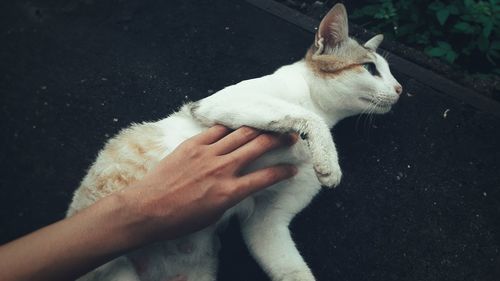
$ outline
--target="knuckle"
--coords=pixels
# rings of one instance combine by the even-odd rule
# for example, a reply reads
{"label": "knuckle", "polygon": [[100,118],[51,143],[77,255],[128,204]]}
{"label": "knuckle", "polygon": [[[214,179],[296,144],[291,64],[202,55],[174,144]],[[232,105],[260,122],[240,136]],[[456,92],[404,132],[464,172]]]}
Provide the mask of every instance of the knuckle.
{"label": "knuckle", "polygon": [[238,158],[235,156],[231,155],[231,156],[226,157],[222,160],[224,161],[220,161],[219,165],[224,168],[230,168],[237,162]]}
{"label": "knuckle", "polygon": [[194,137],[190,137],[192,138],[189,138],[180,144],[182,145],[178,146],[185,149],[189,149],[194,147],[195,146],[195,142]]}
{"label": "knuckle", "polygon": [[271,182],[277,181],[280,177],[280,173],[278,169],[272,168],[273,169],[268,169],[265,174],[266,179]]}
{"label": "knuckle", "polygon": [[242,126],[244,127],[240,127],[240,133],[244,136],[250,137],[255,135],[258,134],[258,130],[255,129],[247,126]]}
{"label": "knuckle", "polygon": [[218,161],[215,163],[211,164],[212,170],[211,168],[210,175],[211,175],[215,177],[220,178],[227,176],[228,174],[231,170],[230,168],[233,166],[234,160],[229,159],[229,160],[222,161]]}
{"label": "knuckle", "polygon": [[231,200],[233,193],[232,193],[230,188],[225,184],[223,184],[220,186],[215,190],[214,191],[212,195],[212,198],[216,204],[221,205],[223,205]]}
{"label": "knuckle", "polygon": [[209,171],[208,175],[214,177],[219,178],[223,176],[224,172],[224,166],[220,165],[214,165],[212,169]]}
{"label": "knuckle", "polygon": [[203,149],[199,146],[197,145],[193,142],[188,140],[182,144],[181,148],[183,155],[184,155],[188,158],[197,158],[201,157],[203,153]]}
{"label": "knuckle", "polygon": [[230,168],[236,167],[244,160],[242,156],[236,155],[231,155],[227,157],[224,162],[225,167]]}
{"label": "knuckle", "polygon": [[217,132],[222,133],[227,133],[231,130],[230,129],[222,125],[218,124],[215,125],[211,128]]}

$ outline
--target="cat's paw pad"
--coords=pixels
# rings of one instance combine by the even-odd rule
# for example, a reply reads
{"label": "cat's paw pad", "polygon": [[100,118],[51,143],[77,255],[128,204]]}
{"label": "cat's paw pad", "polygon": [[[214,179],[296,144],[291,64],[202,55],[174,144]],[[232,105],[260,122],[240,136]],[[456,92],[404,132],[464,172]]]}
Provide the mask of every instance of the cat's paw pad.
{"label": "cat's paw pad", "polygon": [[332,188],[338,186],[340,183],[342,175],[341,169],[337,163],[330,165],[318,164],[314,165],[314,169],[316,173],[318,179],[321,184],[328,187]]}

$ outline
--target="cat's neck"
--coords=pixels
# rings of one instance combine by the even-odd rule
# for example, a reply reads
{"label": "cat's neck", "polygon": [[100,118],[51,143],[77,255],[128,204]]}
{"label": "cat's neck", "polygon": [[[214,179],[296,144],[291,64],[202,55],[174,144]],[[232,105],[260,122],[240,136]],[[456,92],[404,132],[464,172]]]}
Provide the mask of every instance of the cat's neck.
{"label": "cat's neck", "polygon": [[302,60],[290,65],[284,66],[277,70],[272,76],[273,76],[283,81],[283,83],[287,85],[287,101],[291,102],[304,107],[322,117],[329,127],[333,127],[338,122],[344,118],[354,114],[342,108],[342,104],[340,103],[336,106],[331,107],[331,103],[327,109],[322,103],[324,98],[333,93],[328,93],[328,87],[321,85],[322,81],[316,77],[310,68],[306,65],[305,61]]}

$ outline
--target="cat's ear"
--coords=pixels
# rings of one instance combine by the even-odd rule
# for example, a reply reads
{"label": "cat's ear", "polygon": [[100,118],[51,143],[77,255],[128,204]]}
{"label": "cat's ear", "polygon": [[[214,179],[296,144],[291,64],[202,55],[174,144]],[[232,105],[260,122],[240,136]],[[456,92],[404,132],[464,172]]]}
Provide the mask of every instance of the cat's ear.
{"label": "cat's ear", "polygon": [[325,46],[334,47],[344,41],[348,39],[348,20],[346,8],[342,3],[338,3],[328,12],[322,20],[316,34],[315,43],[316,47]]}
{"label": "cat's ear", "polygon": [[381,43],[383,41],[384,37],[382,34],[379,34],[373,37],[364,44],[364,48],[365,47],[370,50],[375,51]]}

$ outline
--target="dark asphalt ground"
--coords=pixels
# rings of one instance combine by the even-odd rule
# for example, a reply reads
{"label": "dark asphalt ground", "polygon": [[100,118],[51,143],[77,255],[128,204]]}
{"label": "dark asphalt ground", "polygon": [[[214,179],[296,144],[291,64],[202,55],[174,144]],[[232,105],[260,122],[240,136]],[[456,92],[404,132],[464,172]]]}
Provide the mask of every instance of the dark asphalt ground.
{"label": "dark asphalt ground", "polygon": [[[0,242],[5,242],[62,218],[75,188],[106,139],[130,123],[163,118],[188,100],[197,100],[238,81],[270,73],[278,67],[300,59],[313,39],[312,35],[241,1],[58,1],[22,1],[0,4],[0,98],[1,149],[0,172]],[[499,280],[493,271],[499,266],[500,232],[500,118],[484,113],[398,73],[394,73],[405,88],[405,94],[392,112],[384,116],[351,118],[340,123],[333,131],[344,173],[343,183],[335,190],[325,190],[293,221],[292,228],[296,243],[319,280],[369,281],[408,280]],[[247,253],[235,223],[224,233],[221,257],[220,280],[268,280]]]}

